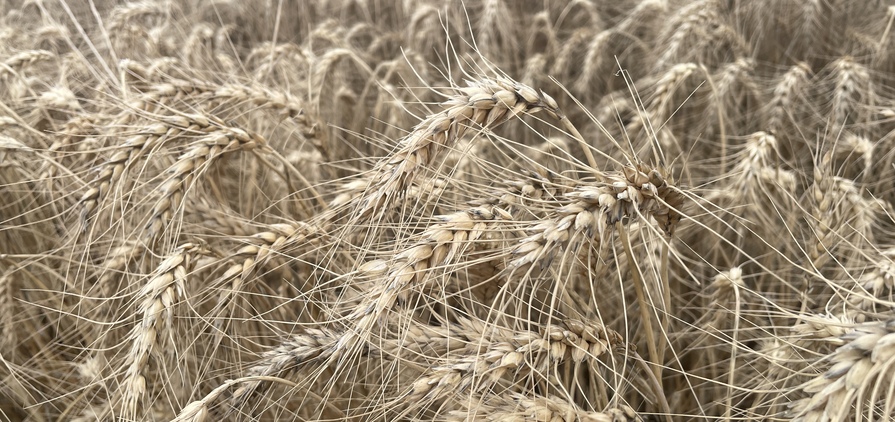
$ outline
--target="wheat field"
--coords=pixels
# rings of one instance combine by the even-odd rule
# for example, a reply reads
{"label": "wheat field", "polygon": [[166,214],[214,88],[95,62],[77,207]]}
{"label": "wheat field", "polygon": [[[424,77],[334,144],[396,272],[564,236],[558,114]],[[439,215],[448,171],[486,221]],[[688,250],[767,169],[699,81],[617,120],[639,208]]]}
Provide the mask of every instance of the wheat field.
{"label": "wheat field", "polygon": [[157,0],[0,0],[0,421],[583,421],[592,422],[763,421],[895,421],[895,2],[889,0],[271,0]]}

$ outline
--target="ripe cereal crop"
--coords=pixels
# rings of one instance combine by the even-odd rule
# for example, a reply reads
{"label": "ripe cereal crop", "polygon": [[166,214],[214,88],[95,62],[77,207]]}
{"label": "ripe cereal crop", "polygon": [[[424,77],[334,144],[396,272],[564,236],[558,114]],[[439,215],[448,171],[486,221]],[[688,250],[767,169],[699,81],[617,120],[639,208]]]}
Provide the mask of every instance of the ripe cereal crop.
{"label": "ripe cereal crop", "polygon": [[558,421],[623,422],[744,421],[846,422],[895,420],[895,14],[893,0],[481,0],[147,1],[0,0],[0,422],[101,421]]}

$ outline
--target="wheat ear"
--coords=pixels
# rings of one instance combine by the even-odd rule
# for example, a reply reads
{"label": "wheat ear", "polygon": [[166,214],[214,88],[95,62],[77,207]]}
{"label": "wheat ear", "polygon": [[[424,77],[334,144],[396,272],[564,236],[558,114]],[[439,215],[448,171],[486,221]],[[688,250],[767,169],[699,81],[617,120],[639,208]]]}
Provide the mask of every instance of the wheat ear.
{"label": "wheat ear", "polygon": [[266,145],[266,140],[256,134],[250,134],[238,128],[225,127],[211,132],[197,139],[168,171],[168,178],[159,189],[161,193],[161,198],[153,208],[150,219],[146,226],[146,235],[148,239],[154,239],[162,232],[164,227],[170,222],[193,181],[208,169],[213,162],[224,154],[237,151],[249,151]]}
{"label": "wheat ear", "polygon": [[471,397],[462,405],[466,409],[462,411],[450,411],[445,420],[452,422],[496,421],[512,422],[533,422],[538,421],[561,422],[641,422],[642,418],[629,406],[623,405],[602,411],[587,411],[575,404],[556,396],[545,396],[515,393],[497,395],[489,395],[485,397]]}
{"label": "wheat ear", "polygon": [[431,165],[443,149],[453,147],[468,129],[491,129],[526,112],[536,112],[543,109],[557,119],[561,114],[554,99],[545,94],[537,92],[531,88],[507,79],[495,78],[469,82],[468,87],[458,89],[458,94],[443,104],[447,109],[424,119],[406,138],[402,139],[394,153],[376,166],[364,191],[357,193],[353,201],[358,204],[358,216],[367,216],[377,212],[403,194],[412,183],[420,168]]}
{"label": "wheat ear", "polygon": [[623,339],[620,334],[597,323],[568,320],[562,325],[547,325],[538,332],[518,332],[512,336],[502,337],[497,329],[491,343],[477,347],[468,354],[455,358],[450,358],[425,373],[415,381],[402,401],[409,404],[410,408],[457,395],[469,390],[478,392],[487,391],[505,376],[516,379],[514,384],[519,382],[520,369],[525,368],[525,373],[548,374],[551,366],[564,362],[578,363],[600,357],[615,347],[623,345]]}
{"label": "wheat ear", "polygon": [[138,322],[128,337],[131,342],[131,349],[124,362],[124,377],[121,382],[121,410],[126,415],[137,415],[139,402],[144,398],[148,387],[144,372],[153,353],[157,351],[159,339],[164,338],[162,330],[172,328],[174,315],[173,307],[185,290],[186,280],[194,259],[199,254],[204,253],[202,248],[196,244],[188,243],[180,246],[158,266],[150,279],[136,295],[143,300],[137,308]]}
{"label": "wheat ear", "polygon": [[895,410],[895,386],[892,375],[895,364],[895,320],[890,320],[863,324],[841,338],[848,343],[838,349],[830,358],[831,367],[826,372],[803,384],[801,388],[810,397],[793,402],[790,410],[794,422],[830,421],[835,422],[850,420],[865,414],[871,420],[878,416],[882,420],[890,420]]}
{"label": "wheat ear", "polygon": [[398,300],[406,296],[411,288],[419,288],[433,278],[433,270],[439,269],[448,270],[450,265],[462,257],[477,241],[488,233],[489,225],[502,220],[511,220],[512,216],[500,207],[479,207],[439,217],[442,223],[434,225],[423,232],[420,239],[412,246],[399,253],[389,262],[374,261],[364,264],[364,268],[369,268],[368,275],[381,276],[381,281],[377,283],[348,317],[350,328],[340,339],[336,347],[340,355],[353,351],[385,313],[390,310]]}

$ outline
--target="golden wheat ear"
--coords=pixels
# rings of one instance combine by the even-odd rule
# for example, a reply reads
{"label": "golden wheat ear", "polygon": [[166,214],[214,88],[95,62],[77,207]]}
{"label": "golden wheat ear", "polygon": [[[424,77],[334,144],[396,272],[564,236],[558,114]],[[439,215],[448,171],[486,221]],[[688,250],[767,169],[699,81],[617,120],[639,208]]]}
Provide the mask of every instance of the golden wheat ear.
{"label": "golden wheat ear", "polygon": [[558,107],[552,98],[531,88],[507,79],[483,79],[469,82],[467,87],[457,89],[458,93],[443,104],[445,110],[427,117],[407,136],[401,140],[395,152],[378,164],[364,184],[357,181],[351,182],[350,194],[342,194],[335,205],[348,202],[356,204],[358,218],[377,217],[385,207],[393,205],[413,183],[420,168],[432,165],[443,150],[453,148],[468,130],[482,130],[491,129],[509,120],[520,117],[525,113],[532,113],[543,110],[557,119],[560,114]]}

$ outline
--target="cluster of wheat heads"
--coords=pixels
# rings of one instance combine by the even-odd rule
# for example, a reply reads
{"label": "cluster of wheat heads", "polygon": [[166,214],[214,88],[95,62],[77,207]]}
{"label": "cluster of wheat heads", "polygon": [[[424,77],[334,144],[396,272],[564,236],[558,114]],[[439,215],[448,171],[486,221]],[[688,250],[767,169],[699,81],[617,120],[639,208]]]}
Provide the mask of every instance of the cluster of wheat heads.
{"label": "cluster of wheat heads", "polygon": [[895,5],[890,1],[778,0],[478,0],[174,1],[0,1],[0,421],[434,420],[441,421],[500,421],[891,420],[895,415],[895,80]]}

